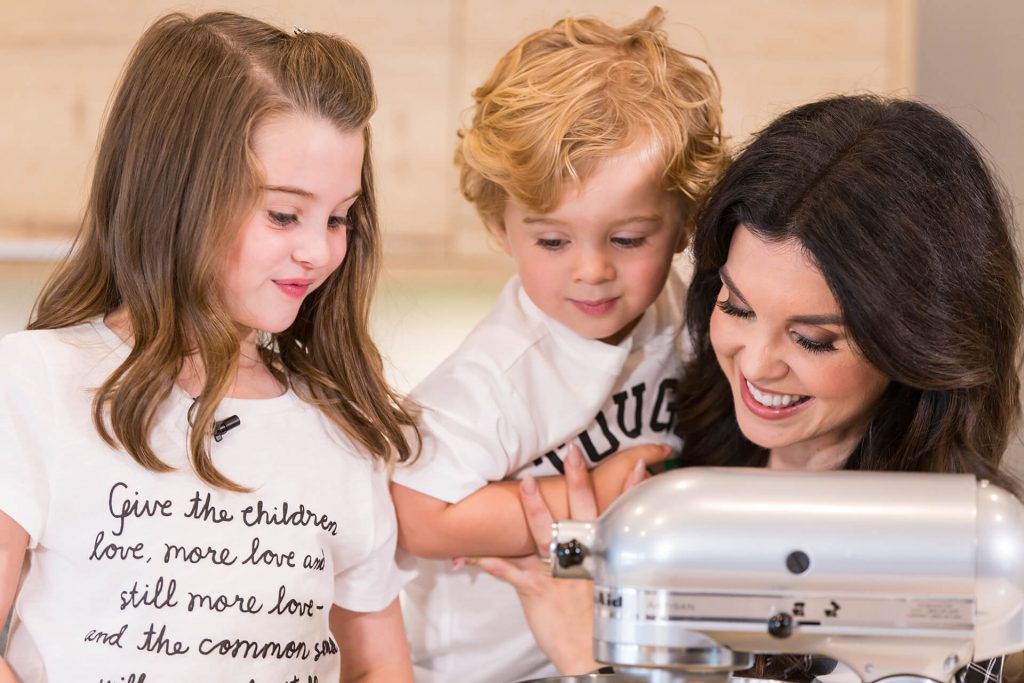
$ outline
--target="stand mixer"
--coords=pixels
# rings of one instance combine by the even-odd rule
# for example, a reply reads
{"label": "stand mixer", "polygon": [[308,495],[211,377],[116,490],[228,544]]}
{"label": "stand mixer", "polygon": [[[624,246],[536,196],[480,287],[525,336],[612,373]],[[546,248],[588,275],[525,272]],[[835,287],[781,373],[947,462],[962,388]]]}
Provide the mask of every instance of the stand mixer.
{"label": "stand mixer", "polygon": [[613,665],[622,679],[663,683],[725,683],[733,671],[750,667],[755,653],[824,655],[845,664],[866,683],[947,683],[962,666],[1024,648],[1024,506],[1005,490],[969,475],[863,472],[789,472],[736,468],[687,468],[659,475],[623,495],[596,521],[565,521],[554,524],[551,549],[554,576],[594,580],[594,651],[596,660]]}

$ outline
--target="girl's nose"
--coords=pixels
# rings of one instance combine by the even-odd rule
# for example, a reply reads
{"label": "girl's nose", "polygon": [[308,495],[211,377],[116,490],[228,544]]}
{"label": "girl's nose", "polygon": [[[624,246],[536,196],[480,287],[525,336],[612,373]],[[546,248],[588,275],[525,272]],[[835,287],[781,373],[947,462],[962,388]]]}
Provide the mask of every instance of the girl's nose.
{"label": "girl's nose", "polygon": [[297,240],[293,252],[294,259],[310,268],[320,268],[327,264],[330,256],[330,248],[326,230],[309,228],[297,231]]}

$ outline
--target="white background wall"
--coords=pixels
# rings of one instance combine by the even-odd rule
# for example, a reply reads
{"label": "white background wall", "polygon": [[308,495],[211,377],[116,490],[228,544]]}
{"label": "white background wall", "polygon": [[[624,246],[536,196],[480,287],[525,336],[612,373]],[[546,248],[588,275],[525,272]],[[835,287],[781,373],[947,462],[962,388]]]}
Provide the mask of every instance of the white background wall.
{"label": "white background wall", "polygon": [[[915,93],[959,121],[987,150],[991,161],[1004,182],[1015,208],[1019,250],[1024,246],[1020,232],[1024,214],[1024,52],[1019,32],[1024,24],[1024,3],[999,0],[976,0],[968,4],[957,0],[926,0],[916,20],[916,62]],[[1024,440],[1019,435],[1007,454],[1007,461],[1018,474],[1024,477]]]}
{"label": "white background wall", "polygon": [[[161,0],[42,0],[26,3],[7,3],[0,26],[0,149],[6,162],[0,165],[0,237],[58,237],[72,232],[82,205],[89,165],[107,98],[134,40],[151,21],[172,7],[195,11],[226,7],[253,14],[285,27],[297,26],[345,34],[365,50],[375,71],[381,106],[373,122],[383,211],[392,263],[404,267],[421,265],[466,266],[494,256],[485,234],[457,192],[451,161],[456,129],[473,87],[483,80],[494,61],[522,35],[551,23],[568,13],[595,14],[613,23],[626,23],[643,15],[652,3],[645,0],[526,0],[505,3],[476,0],[385,0],[371,3],[352,0],[220,0],[176,4]],[[785,108],[831,93],[869,90],[903,94],[911,92],[912,0],[861,0],[850,2],[732,0],[666,1],[669,33],[677,47],[709,58],[723,83],[726,129],[738,141]]]}

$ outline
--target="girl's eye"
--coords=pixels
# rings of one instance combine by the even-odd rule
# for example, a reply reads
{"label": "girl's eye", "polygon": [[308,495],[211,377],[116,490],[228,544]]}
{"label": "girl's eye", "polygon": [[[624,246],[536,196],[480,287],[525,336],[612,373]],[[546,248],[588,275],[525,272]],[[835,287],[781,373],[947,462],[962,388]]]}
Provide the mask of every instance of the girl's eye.
{"label": "girl's eye", "polygon": [[831,341],[816,341],[799,334],[793,333],[793,338],[796,343],[804,349],[812,353],[825,353],[834,351],[837,349]]}
{"label": "girl's eye", "polygon": [[717,301],[716,305],[724,314],[746,320],[754,318],[754,313],[752,310],[740,308],[731,303],[728,298],[726,299]]}
{"label": "girl's eye", "polygon": [[636,248],[644,245],[646,241],[645,237],[615,237],[610,240],[616,246],[629,249],[630,248]]}
{"label": "girl's eye", "polygon": [[566,244],[566,240],[555,238],[538,238],[536,242],[537,245],[544,249],[555,250],[562,248]]}
{"label": "girl's eye", "polygon": [[352,222],[350,216],[347,214],[342,216],[336,215],[331,215],[328,221],[328,226],[330,229],[351,228],[352,226]]}
{"label": "girl's eye", "polygon": [[272,211],[268,211],[268,215],[272,222],[279,226],[284,227],[293,224],[297,221],[297,215],[293,213],[288,213]]}

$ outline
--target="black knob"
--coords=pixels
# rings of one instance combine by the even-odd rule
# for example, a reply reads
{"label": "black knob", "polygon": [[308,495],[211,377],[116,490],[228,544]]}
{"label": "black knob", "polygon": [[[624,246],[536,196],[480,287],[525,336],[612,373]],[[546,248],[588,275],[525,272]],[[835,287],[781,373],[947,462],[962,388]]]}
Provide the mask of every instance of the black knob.
{"label": "black knob", "polygon": [[557,544],[555,553],[560,567],[564,569],[582,564],[585,556],[585,548],[578,540],[573,539],[567,542]]}
{"label": "black knob", "polygon": [[810,566],[810,558],[805,552],[798,550],[790,553],[786,559],[786,565],[788,570],[794,574],[801,574],[807,571]]}
{"label": "black knob", "polygon": [[767,630],[770,635],[777,638],[787,638],[792,634],[793,628],[793,620],[791,615],[787,613],[779,613],[769,618]]}

